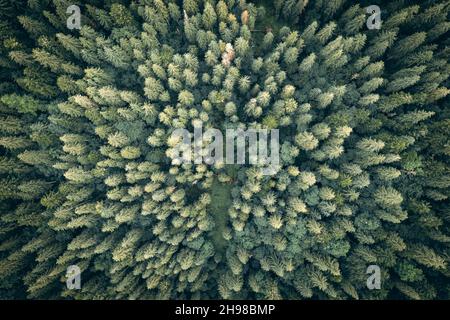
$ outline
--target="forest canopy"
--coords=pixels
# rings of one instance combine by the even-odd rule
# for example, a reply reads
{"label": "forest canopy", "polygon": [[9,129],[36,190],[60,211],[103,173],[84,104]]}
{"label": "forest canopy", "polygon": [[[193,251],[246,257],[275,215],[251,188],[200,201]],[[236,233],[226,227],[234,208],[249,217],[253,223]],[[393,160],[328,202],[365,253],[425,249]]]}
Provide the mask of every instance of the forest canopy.
{"label": "forest canopy", "polygon": [[[0,299],[450,299],[450,191],[449,22],[450,1],[248,0],[87,0],[77,4],[81,13],[80,28],[68,28],[69,7],[76,4],[66,0],[0,0]],[[258,166],[247,164],[172,163],[170,155],[176,141],[170,137],[177,128],[192,131],[197,124],[224,132],[228,129],[279,130],[280,166],[275,175],[263,175]],[[66,287],[67,269],[75,264],[82,271],[79,291]],[[373,290],[367,287],[367,268],[373,264],[381,269],[381,288]],[[380,28],[369,28],[370,4],[381,8]]]}

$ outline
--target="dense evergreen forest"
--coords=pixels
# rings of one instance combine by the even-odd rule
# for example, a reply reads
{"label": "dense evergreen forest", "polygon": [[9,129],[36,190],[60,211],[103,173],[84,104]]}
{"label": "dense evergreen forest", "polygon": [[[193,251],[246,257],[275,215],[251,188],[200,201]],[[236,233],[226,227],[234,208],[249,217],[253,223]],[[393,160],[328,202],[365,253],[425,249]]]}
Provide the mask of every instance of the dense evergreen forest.
{"label": "dense evergreen forest", "polygon": [[[412,0],[383,1],[317,0],[82,0],[0,0],[0,299],[450,299],[450,144],[449,59],[450,1]],[[280,166],[276,175],[262,175],[259,166],[230,164],[174,164],[169,157],[175,143],[170,134],[177,128],[191,129],[196,122],[207,128],[280,129]],[[81,289],[72,291],[66,285],[66,270],[74,264],[81,269]],[[366,285],[368,265],[380,266],[382,288],[371,290]],[[68,6],[78,5],[81,11],[81,28],[67,28]],[[365,9],[372,4],[381,8],[381,27],[369,29],[370,15]]]}

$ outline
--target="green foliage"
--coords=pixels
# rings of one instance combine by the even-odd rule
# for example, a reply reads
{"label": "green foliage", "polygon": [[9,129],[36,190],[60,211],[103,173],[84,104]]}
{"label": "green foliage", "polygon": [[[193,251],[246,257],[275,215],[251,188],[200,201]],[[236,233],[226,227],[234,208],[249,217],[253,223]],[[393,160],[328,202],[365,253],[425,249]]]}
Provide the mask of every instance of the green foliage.
{"label": "green foliage", "polygon": [[[448,199],[450,195],[449,95],[448,3],[436,1],[383,2],[382,30],[366,30],[366,15],[363,6],[340,0],[322,1],[147,0],[142,2],[84,1],[81,31],[66,29],[66,1],[0,1],[0,298],[87,299],[381,299],[385,298],[448,299],[450,243]],[[169,137],[176,128],[190,129],[201,122],[204,128],[255,128],[280,129],[280,169],[275,175],[263,175],[255,165],[177,164],[170,157],[177,142]],[[65,269],[74,263],[82,269],[82,291],[66,290]],[[371,264],[379,265],[383,273],[382,290],[366,290],[366,267]]]}

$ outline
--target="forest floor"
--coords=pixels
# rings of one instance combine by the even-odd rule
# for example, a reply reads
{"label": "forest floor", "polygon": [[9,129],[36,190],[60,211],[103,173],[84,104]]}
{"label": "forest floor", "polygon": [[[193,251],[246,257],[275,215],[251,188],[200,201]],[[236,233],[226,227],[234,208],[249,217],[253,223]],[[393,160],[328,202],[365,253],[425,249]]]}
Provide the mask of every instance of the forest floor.
{"label": "forest floor", "polygon": [[211,197],[211,202],[209,208],[214,220],[215,226],[211,233],[211,238],[214,244],[216,251],[222,255],[225,251],[227,243],[227,239],[224,239],[223,234],[228,222],[228,210],[232,203],[232,198],[231,191],[233,187],[233,182],[237,174],[237,168],[233,165],[227,165],[226,169],[227,175],[231,176],[233,180],[232,182],[224,183],[220,182],[216,177],[212,184],[210,193]]}

